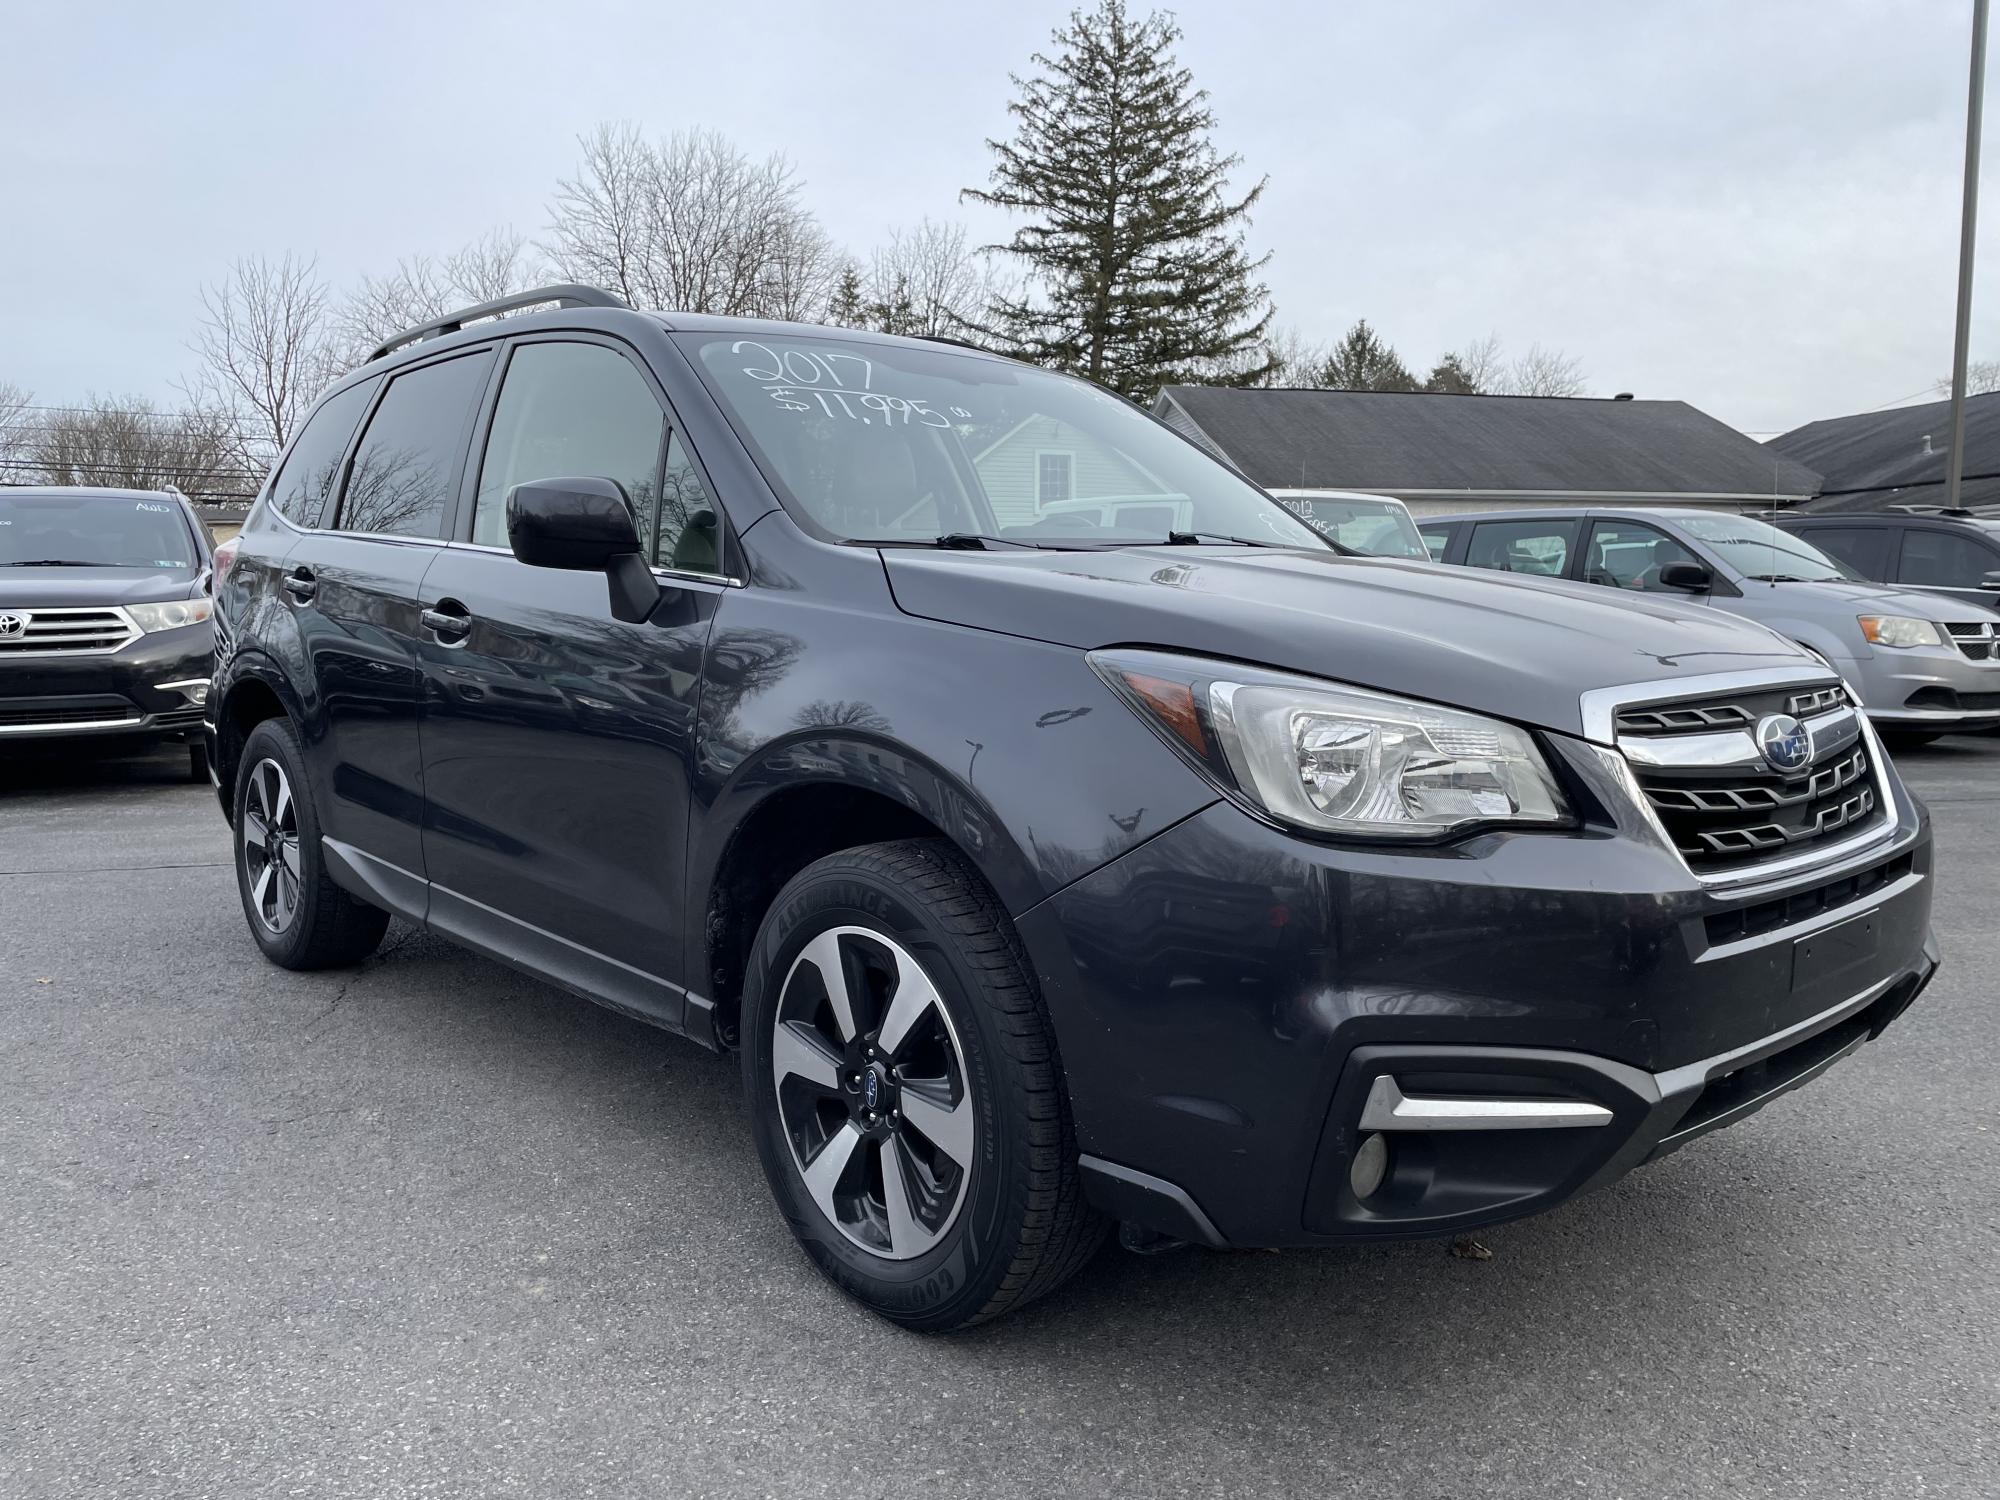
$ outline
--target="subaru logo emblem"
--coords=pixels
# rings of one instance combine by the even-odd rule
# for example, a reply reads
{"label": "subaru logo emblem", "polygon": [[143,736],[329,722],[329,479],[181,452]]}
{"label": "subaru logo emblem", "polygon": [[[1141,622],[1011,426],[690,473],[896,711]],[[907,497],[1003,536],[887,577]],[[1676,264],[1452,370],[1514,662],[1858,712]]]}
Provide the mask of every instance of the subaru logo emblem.
{"label": "subaru logo emblem", "polygon": [[1781,773],[1791,773],[1804,769],[1814,756],[1811,736],[1803,724],[1790,714],[1773,714],[1760,719],[1755,730],[1755,740],[1760,751],[1770,766]]}
{"label": "subaru logo emblem", "polygon": [[877,1073],[871,1068],[864,1076],[863,1092],[865,1108],[871,1111],[877,1109],[879,1096],[879,1081]]}
{"label": "subaru logo emblem", "polygon": [[0,612],[0,639],[17,639],[23,636],[31,617],[25,613],[15,612]]}

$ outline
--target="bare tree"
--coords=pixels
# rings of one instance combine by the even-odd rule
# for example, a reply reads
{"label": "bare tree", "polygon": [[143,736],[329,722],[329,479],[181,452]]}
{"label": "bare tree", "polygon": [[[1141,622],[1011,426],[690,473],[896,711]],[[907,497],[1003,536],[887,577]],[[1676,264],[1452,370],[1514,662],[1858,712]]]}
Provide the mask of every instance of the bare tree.
{"label": "bare tree", "polygon": [[510,229],[495,230],[437,261],[422,254],[401,259],[393,272],[384,276],[364,276],[335,310],[333,321],[344,365],[359,364],[384,340],[405,329],[460,309],[529,289],[549,279],[526,240]]}
{"label": "bare tree", "polygon": [[1501,342],[1497,334],[1490,333],[1483,338],[1470,342],[1462,350],[1446,355],[1447,360],[1455,357],[1459,371],[1472,390],[1479,393],[1494,393],[1505,382],[1506,374]]}
{"label": "bare tree", "polygon": [[61,486],[98,486],[143,489],[177,488],[193,498],[248,499],[253,487],[241,469],[236,427],[227,415],[213,410],[191,409],[162,412],[141,396],[114,398],[92,395],[82,405],[54,409],[35,425],[23,451],[39,482]]}
{"label": "bare tree", "polygon": [[913,228],[892,230],[888,242],[873,252],[865,286],[872,324],[888,332],[924,336],[962,336],[985,305],[992,291],[992,279],[983,260],[970,246],[964,225],[925,219]]}
{"label": "bare tree", "polygon": [[631,126],[604,125],[579,140],[585,155],[575,176],[561,180],[552,205],[548,256],[564,278],[606,286],[637,306],[745,315],[800,317],[822,313],[840,272],[840,260],[801,198],[801,186],[782,154],[753,162],[717,131],[674,132],[651,145]]}
{"label": "bare tree", "polygon": [[29,462],[27,450],[33,431],[32,393],[14,383],[0,381],[0,483],[17,482],[29,477],[24,471]]}
{"label": "bare tree", "polygon": [[341,369],[327,289],[314,260],[287,255],[279,261],[254,256],[237,261],[223,281],[202,290],[204,316],[193,347],[200,360],[200,370],[184,390],[194,408],[224,414],[231,422],[242,470],[260,479],[319,393]]}
{"label": "bare tree", "polygon": [[[1984,394],[2000,390],[2000,360],[1983,360],[1968,362],[1966,390],[1969,395]],[[1948,375],[1938,379],[1934,384],[1935,392],[1942,397],[1949,397],[1952,392],[1952,378]]]}
{"label": "bare tree", "polygon": [[1580,360],[1537,343],[1530,346],[1529,352],[1511,364],[1500,387],[1500,393],[1525,396],[1572,397],[1582,393],[1585,383]]}

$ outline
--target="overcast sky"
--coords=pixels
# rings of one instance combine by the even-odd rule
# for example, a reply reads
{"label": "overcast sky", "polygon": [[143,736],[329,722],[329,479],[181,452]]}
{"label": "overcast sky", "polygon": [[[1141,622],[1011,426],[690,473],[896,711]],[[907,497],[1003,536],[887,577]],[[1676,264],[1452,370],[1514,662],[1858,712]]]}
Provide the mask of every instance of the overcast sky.
{"label": "overcast sky", "polygon": [[[1202,3],[1180,5],[1182,59],[1212,96],[1222,146],[1271,183],[1251,229],[1283,322],[1328,339],[1365,315],[1414,366],[1491,331],[1517,353],[1536,340],[1579,356],[1593,393],[1681,398],[1758,435],[1907,398],[1949,370],[1970,0],[1713,0],[1709,3]],[[991,239],[1005,225],[957,204],[957,189],[985,180],[988,137],[1007,130],[1008,81],[1069,8],[1061,0],[979,5],[586,3],[76,4],[10,8],[8,85],[0,93],[0,178],[10,210],[0,241],[0,375],[55,403],[96,391],[174,399],[203,284],[242,254],[312,253],[336,286],[412,252],[442,253],[497,225],[540,234],[552,185],[575,165],[577,135],[601,120],[632,120],[650,133],[713,126],[753,153],[787,153],[831,235],[861,255],[895,224],[957,216]],[[2000,356],[2000,193],[1992,194],[1975,311],[1974,355]]]}

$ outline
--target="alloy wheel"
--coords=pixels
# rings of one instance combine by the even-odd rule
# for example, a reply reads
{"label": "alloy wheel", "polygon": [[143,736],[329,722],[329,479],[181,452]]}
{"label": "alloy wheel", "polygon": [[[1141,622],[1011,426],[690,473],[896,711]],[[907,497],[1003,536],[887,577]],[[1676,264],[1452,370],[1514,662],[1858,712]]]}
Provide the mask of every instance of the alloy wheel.
{"label": "alloy wheel", "polygon": [[250,904],[265,928],[273,934],[281,934],[291,927],[299,909],[301,856],[296,807],[286,773],[276,760],[264,758],[250,772],[241,822],[242,858]]}
{"label": "alloy wheel", "polygon": [[974,1107],[958,1034],[938,990],[914,956],[892,939],[872,929],[844,925],[820,933],[805,946],[787,974],[776,1011],[771,1059],[779,1114],[795,1162],[810,1195],[826,1218],[854,1245],[886,1260],[908,1260],[933,1249],[953,1223],[965,1201],[974,1149]]}

